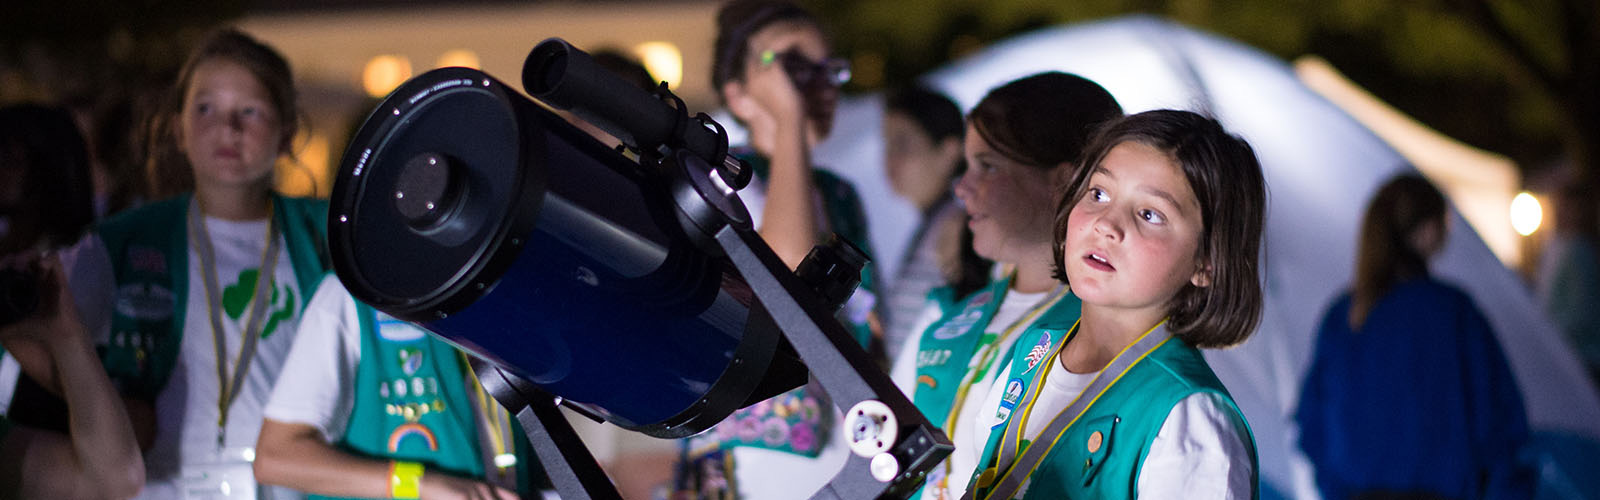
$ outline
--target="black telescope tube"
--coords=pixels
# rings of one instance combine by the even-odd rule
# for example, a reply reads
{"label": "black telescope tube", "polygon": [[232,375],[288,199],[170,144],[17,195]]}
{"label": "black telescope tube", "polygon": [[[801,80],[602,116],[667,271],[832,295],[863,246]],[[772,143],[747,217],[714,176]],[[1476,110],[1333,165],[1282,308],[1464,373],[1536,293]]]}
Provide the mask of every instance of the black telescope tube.
{"label": "black telescope tube", "polygon": [[590,55],[560,38],[548,38],[534,47],[525,61],[522,74],[524,90],[531,96],[559,109],[567,110],[623,141],[627,146],[652,153],[663,146],[684,148],[712,165],[723,165],[726,154],[726,137],[687,117],[687,110],[675,108],[656,96],[622,79],[594,62]]}

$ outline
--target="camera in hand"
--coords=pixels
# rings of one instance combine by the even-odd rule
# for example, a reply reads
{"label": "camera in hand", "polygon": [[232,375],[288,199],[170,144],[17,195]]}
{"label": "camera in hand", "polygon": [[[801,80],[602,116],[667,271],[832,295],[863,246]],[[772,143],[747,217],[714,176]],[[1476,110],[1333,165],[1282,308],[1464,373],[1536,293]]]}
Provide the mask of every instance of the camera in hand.
{"label": "camera in hand", "polygon": [[32,269],[0,269],[0,327],[7,326],[29,316],[39,307],[40,297],[40,281],[37,271]]}

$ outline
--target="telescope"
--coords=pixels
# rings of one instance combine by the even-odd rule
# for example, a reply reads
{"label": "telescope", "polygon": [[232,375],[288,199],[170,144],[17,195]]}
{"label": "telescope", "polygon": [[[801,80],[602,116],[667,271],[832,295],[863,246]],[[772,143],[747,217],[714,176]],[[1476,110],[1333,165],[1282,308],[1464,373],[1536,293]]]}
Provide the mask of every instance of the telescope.
{"label": "telescope", "polygon": [[929,469],[952,450],[949,439],[912,406],[832,315],[856,287],[866,257],[841,239],[816,248],[792,273],[758,236],[737,193],[750,179],[750,169],[728,153],[726,132],[704,113],[694,115],[663,85],[651,93],[624,82],[564,40],[552,38],[533,47],[521,75],[527,93],[552,108],[568,110],[623,141],[613,150],[486,73],[468,68],[438,68],[406,82],[379,104],[351,141],[334,184],[329,217],[329,243],[335,272],[354,297],[392,316],[414,323],[471,354],[479,379],[496,400],[516,416],[562,498],[620,498],[557,407],[658,438],[680,438],[702,432],[739,410],[816,379],[845,417],[835,431],[845,433],[853,453],[843,468],[813,498],[903,498],[917,490]]}

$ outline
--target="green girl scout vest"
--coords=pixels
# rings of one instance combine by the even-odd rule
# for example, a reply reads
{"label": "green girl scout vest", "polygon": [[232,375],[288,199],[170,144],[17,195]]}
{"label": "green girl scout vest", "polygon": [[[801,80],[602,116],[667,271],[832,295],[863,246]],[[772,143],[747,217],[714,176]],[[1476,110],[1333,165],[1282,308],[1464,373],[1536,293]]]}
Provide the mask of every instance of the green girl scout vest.
{"label": "green girl scout vest", "polygon": [[[987,367],[995,357],[983,360],[973,357],[982,348],[998,341],[998,335],[985,332],[1008,292],[1012,278],[1007,276],[976,292],[945,310],[943,314],[923,332],[917,357],[917,373],[913,402],[931,422],[944,428],[959,394],[961,384],[970,371]],[[1074,296],[1067,294],[1044,311],[1020,334],[1025,335],[1039,325],[1076,321],[1082,303]],[[1009,360],[1010,352],[998,352],[993,356]],[[1033,314],[1024,314],[1023,319]]]}
{"label": "green girl scout vest", "polygon": [[[345,435],[337,445],[341,449],[362,456],[423,463],[431,469],[462,477],[486,478],[486,463],[494,459],[481,450],[479,431],[480,415],[471,392],[475,386],[457,349],[416,326],[377,312],[369,306],[357,302],[361,333],[361,353],[354,383],[354,403]],[[521,443],[521,432],[512,432],[516,439],[505,436],[502,428],[502,439],[507,439],[505,451],[516,453],[519,467],[507,472],[517,475],[517,488],[522,491],[527,490],[526,474],[517,474],[535,462],[522,460],[528,447]],[[518,426],[514,420],[506,419],[507,426]]]}
{"label": "green girl scout vest", "polygon": [[[106,248],[114,272],[115,296],[109,341],[102,359],[110,378],[122,394],[152,402],[165,385],[178,355],[183,334],[188,292],[188,238],[186,220],[192,195],[181,195],[174,198],[145,205],[110,218],[95,229]],[[302,309],[330,264],[326,251],[326,201],[273,196],[275,224],[281,231],[299,288],[304,292],[291,303]]]}
{"label": "green girl scout vest", "polygon": [[[950,293],[943,288],[929,294],[944,309],[943,314],[922,333],[916,360],[916,376],[912,398],[914,404],[930,421],[950,433],[957,401],[965,400],[969,375],[973,380],[990,375],[976,372],[987,370],[996,359],[1009,360],[1012,352],[990,351],[991,346],[999,342],[999,335],[986,332],[1010,288],[1014,274],[1009,274],[1004,278],[995,280],[986,287],[953,304],[940,299]],[[1024,331],[1010,333],[1019,336],[1019,341],[1010,348],[1014,350],[1022,338],[1041,326],[1074,323],[1080,314],[1081,301],[1063,288],[1042,299],[1041,303],[1023,314],[1017,322],[1029,322]],[[945,464],[937,465],[929,474],[928,485],[941,485],[950,480]],[[922,498],[920,491],[911,498]],[[1037,307],[1048,306],[1042,313]]]}
{"label": "green girl scout vest", "polygon": [[[1253,435],[1227,390],[1210,369],[1199,351],[1176,337],[1167,338],[1110,385],[1059,437],[1040,435],[1039,440],[1051,446],[1040,465],[1032,471],[998,469],[999,449],[1009,421],[1022,417],[1028,392],[1043,364],[1057,363],[1052,355],[1075,331],[1072,323],[1060,323],[1026,332],[1012,353],[1011,376],[998,413],[1007,417],[993,428],[968,493],[971,499],[987,500],[996,484],[1010,473],[1028,475],[1013,499],[1072,499],[1135,498],[1141,465],[1168,414],[1183,398],[1200,393],[1220,394],[1227,407],[1223,408],[1239,416],[1237,432],[1246,439],[1252,465],[1253,485],[1259,473]],[[1016,454],[1021,457],[1032,442],[1021,440]],[[1252,488],[1252,499],[1260,496],[1257,488]],[[1035,415],[1030,418],[1049,418],[1054,416]]]}

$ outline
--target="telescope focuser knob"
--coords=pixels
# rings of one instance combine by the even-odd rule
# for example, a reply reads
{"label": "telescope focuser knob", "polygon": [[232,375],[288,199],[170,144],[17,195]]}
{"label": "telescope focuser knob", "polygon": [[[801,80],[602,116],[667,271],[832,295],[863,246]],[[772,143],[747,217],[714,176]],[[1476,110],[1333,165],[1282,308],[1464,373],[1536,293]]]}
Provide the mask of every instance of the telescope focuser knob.
{"label": "telescope focuser knob", "polygon": [[830,311],[836,312],[855,291],[859,285],[861,272],[868,260],[864,253],[853,244],[835,234],[825,244],[814,247],[796,269],[796,275],[821,297]]}

